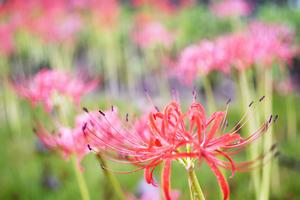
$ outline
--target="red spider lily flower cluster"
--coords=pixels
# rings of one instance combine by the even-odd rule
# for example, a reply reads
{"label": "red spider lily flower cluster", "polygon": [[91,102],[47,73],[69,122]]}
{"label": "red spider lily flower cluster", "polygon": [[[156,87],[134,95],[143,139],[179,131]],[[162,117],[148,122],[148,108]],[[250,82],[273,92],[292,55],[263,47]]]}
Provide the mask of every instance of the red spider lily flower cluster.
{"label": "red spider lily flower cluster", "polygon": [[145,19],[142,15],[142,19],[138,19],[136,25],[135,29],[132,34],[132,39],[138,46],[142,48],[146,48],[153,47],[159,45],[166,48],[170,47],[172,44],[174,39],[174,35],[167,30],[162,23],[161,23],[157,21],[152,21]]}
{"label": "red spider lily flower cluster", "polygon": [[77,162],[80,167],[80,162],[84,156],[90,152],[86,144],[86,140],[83,134],[82,133],[82,127],[84,124],[86,120],[86,115],[82,114],[84,115],[78,115],[76,118],[75,128],[71,128],[63,126],[59,126],[59,128],[57,132],[53,133],[49,133],[45,128],[40,125],[34,131],[45,146],[51,149],[59,151],[63,156],[63,158],[68,159],[73,155],[76,155]]}
{"label": "red spider lily flower cluster", "polygon": [[213,41],[208,41],[206,40],[197,45],[192,45],[187,47],[182,51],[172,73],[179,77],[184,83],[191,84],[198,74],[206,75],[213,71],[218,71],[227,73],[230,71],[230,67],[234,67],[240,71],[245,70],[254,65],[257,64],[268,67],[272,66],[273,62],[282,63],[290,63],[291,59],[300,51],[293,45],[294,37],[292,31],[287,28],[288,27],[278,25],[266,24],[259,22],[254,22],[249,25],[248,29],[242,32],[234,33],[222,36]]}
{"label": "red spider lily flower cluster", "polygon": [[[157,185],[153,178],[153,173],[155,169],[159,164],[163,164],[162,181],[162,186],[165,198],[170,200],[170,183],[171,163],[175,160],[183,160],[187,158],[191,158],[191,160],[205,161],[216,176],[222,191],[225,200],[229,198],[230,190],[226,179],[219,168],[232,170],[232,177],[236,171],[246,171],[256,167],[263,162],[266,156],[262,156],[253,161],[241,162],[234,161],[232,157],[260,137],[277,118],[271,116],[264,124],[248,137],[244,138],[238,133],[248,118],[244,116],[236,126],[231,131],[225,131],[226,119],[225,119],[227,111],[223,112],[215,112],[210,117],[206,117],[204,107],[199,103],[195,102],[190,106],[186,112],[182,112],[178,102],[173,101],[161,111],[155,110],[131,124],[128,120],[128,115],[126,115],[126,123],[111,121],[112,116],[116,116],[117,112],[113,110],[105,112],[99,111],[98,115],[92,114],[88,114],[89,118],[83,128],[84,135],[86,136],[89,148],[94,151],[99,152],[107,156],[107,158],[119,163],[136,165],[138,168],[132,171],[144,170],[145,179],[147,183]],[[190,165],[184,166],[188,169]]]}
{"label": "red spider lily flower cluster", "polygon": [[14,84],[14,88],[15,88],[19,95],[29,100],[34,107],[38,103],[42,103],[46,111],[49,112],[52,110],[54,102],[53,98],[56,94],[69,97],[73,100],[75,104],[79,105],[81,97],[95,89],[98,83],[98,80],[94,80],[87,82],[83,81],[82,77],[78,75],[74,76],[73,74],[57,70],[53,70],[43,69],[36,74],[33,78],[24,82]]}
{"label": "red spider lily flower cluster", "polygon": [[211,4],[211,9],[214,14],[219,17],[234,17],[247,16],[251,14],[252,8],[245,0],[222,0],[224,1],[215,2]]}

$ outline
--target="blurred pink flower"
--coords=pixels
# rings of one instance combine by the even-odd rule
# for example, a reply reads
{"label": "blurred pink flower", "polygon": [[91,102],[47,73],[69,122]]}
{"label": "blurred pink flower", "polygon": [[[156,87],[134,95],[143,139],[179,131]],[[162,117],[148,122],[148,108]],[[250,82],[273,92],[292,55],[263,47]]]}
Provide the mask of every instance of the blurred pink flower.
{"label": "blurred pink flower", "polygon": [[95,20],[96,24],[96,25],[107,28],[112,28],[117,27],[118,19],[118,18],[120,14],[120,8],[119,1],[117,0],[86,0],[85,3],[86,7],[86,11],[92,15],[92,20]]}
{"label": "blurred pink flower", "polygon": [[167,31],[167,29],[160,22],[148,21],[139,21],[143,23],[137,23],[137,24],[134,31],[133,30],[132,38],[135,43],[142,48],[147,48],[152,47],[158,45],[160,45],[167,48],[171,46],[173,41],[173,34]]}
{"label": "blurred pink flower", "polygon": [[46,111],[49,112],[53,109],[53,95],[57,94],[60,95],[71,97],[75,104],[79,105],[81,97],[95,89],[98,83],[98,80],[87,81],[89,82],[84,81],[80,75],[75,76],[70,73],[57,70],[51,70],[45,69],[40,71],[30,80],[23,82],[14,84],[14,86],[19,95],[27,99],[32,102],[33,107],[37,103],[42,103]]}
{"label": "blurred pink flower", "polygon": [[193,5],[196,1],[194,0],[179,0],[175,1],[169,0],[132,0],[132,2],[135,7],[148,6],[148,7],[151,6],[160,11],[163,11],[164,13],[168,13],[170,14],[180,10],[186,7]]}
{"label": "blurred pink flower", "polygon": [[252,9],[250,5],[244,0],[223,0],[216,2],[212,3],[211,8],[212,12],[217,16],[222,17],[233,17],[246,16],[251,14]]}
{"label": "blurred pink flower", "polygon": [[228,73],[230,71],[230,67],[227,61],[227,54],[218,42],[204,40],[198,44],[189,46],[184,49],[181,53],[178,60],[177,64],[175,67],[175,73],[183,82],[188,84],[192,84],[193,80],[197,78],[200,74],[205,76],[214,70],[220,71],[224,73]]}
{"label": "blurred pink flower", "polygon": [[294,46],[293,41],[294,43],[294,35],[292,31],[287,27],[282,25],[276,24],[267,24],[260,22],[254,22],[249,25],[249,36],[253,45],[253,51],[255,51],[254,58],[256,63],[260,63],[264,65],[269,66],[274,62],[286,63],[290,63],[291,59],[294,57],[298,50]]}
{"label": "blurred pink flower", "polygon": [[43,41],[47,43],[62,43],[68,41],[73,41],[73,40],[81,29],[82,25],[81,18],[80,20],[79,16],[73,15],[62,16],[60,17],[49,15],[44,14],[31,22],[29,26],[31,32],[37,36],[42,38]]}
{"label": "blurred pink flower", "polygon": [[5,55],[3,56],[8,56],[13,52],[15,47],[14,46],[14,42],[15,26],[14,26],[11,24],[0,24],[0,54]]}
{"label": "blurred pink flower", "polygon": [[88,153],[89,153],[89,149],[88,149],[85,137],[82,131],[82,127],[84,126],[83,119],[86,115],[83,114],[76,117],[76,121],[75,128],[72,128],[74,129],[68,127],[60,126],[57,132],[55,133],[49,133],[45,128],[40,125],[39,125],[35,131],[40,140],[49,148],[55,150],[57,150],[62,154],[64,159],[68,159],[73,155],[75,155],[79,166],[80,162],[84,156]]}

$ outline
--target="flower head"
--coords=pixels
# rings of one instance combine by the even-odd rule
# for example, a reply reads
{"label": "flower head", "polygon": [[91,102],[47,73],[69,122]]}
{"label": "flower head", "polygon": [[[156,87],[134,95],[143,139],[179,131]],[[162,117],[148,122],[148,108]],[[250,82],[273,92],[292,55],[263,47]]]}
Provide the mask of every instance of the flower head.
{"label": "flower head", "polygon": [[69,73],[57,70],[53,70],[43,69],[36,74],[32,79],[22,83],[15,84],[15,87],[19,95],[31,101],[32,104],[35,105],[38,103],[42,103],[46,111],[50,112],[54,105],[55,95],[60,95],[69,97],[77,104],[79,104],[81,97],[96,88],[98,81],[94,80],[89,82],[84,82],[80,76],[75,76]]}
{"label": "flower head", "polygon": [[132,0],[132,2],[135,7],[148,6],[154,7],[156,9],[165,13],[173,13],[177,11],[192,5],[195,3],[195,0],[179,0],[175,1],[169,0]]}
{"label": "flower head", "polygon": [[220,42],[204,40],[199,43],[200,44],[191,45],[185,48],[181,53],[178,59],[177,65],[175,66],[174,71],[175,75],[179,77],[183,82],[188,84],[192,84],[193,80],[197,78],[199,74],[203,75],[207,75],[214,70],[223,72],[224,73],[228,73],[230,70],[230,66],[228,62],[228,57],[227,53]]}
{"label": "flower head", "polygon": [[173,35],[169,32],[167,30],[161,23],[156,21],[142,20],[138,20],[136,27],[132,35],[132,38],[135,43],[142,48],[147,48],[152,47],[158,45],[160,45],[164,47],[170,47],[173,41]]}
{"label": "flower head", "polygon": [[244,0],[224,0],[219,2],[211,4],[211,9],[213,13],[217,16],[222,17],[234,17],[247,16],[252,13],[251,12],[252,9],[250,5]]}
{"label": "flower head", "polygon": [[[119,121],[116,123],[109,120],[115,111],[99,112],[98,116],[90,115],[89,119],[83,129],[89,143],[94,151],[99,151],[114,161],[122,163],[129,163],[138,166],[135,171],[144,169],[145,181],[150,184],[157,185],[153,178],[153,172],[159,164],[163,164],[162,179],[162,186],[165,198],[170,200],[170,182],[171,162],[174,160],[181,161],[188,170],[195,160],[201,161],[205,161],[209,166],[217,178],[223,193],[224,199],[228,199],[230,192],[227,180],[221,172],[219,168],[231,169],[233,176],[236,171],[247,171],[261,163],[265,156],[262,156],[256,160],[247,162],[235,162],[232,157],[250,144],[269,128],[268,127],[278,118],[270,117],[258,130],[249,136],[244,138],[238,133],[246,120],[244,116],[238,124],[231,131],[225,131],[226,117],[227,112],[215,112],[210,117],[206,117],[205,108],[199,103],[195,102],[190,106],[186,112],[182,112],[178,102],[173,101],[161,111],[155,110],[148,113],[147,117],[143,117],[139,120],[134,121],[131,126],[128,120],[128,115],[126,115],[126,122],[123,126]],[[192,158],[189,162],[186,158]]]}
{"label": "flower head", "polygon": [[75,127],[73,128],[63,126],[59,126],[58,131],[53,133],[49,133],[45,128],[40,125],[35,130],[36,133],[39,138],[48,148],[59,151],[63,156],[65,159],[69,159],[72,155],[76,155],[76,158],[79,165],[81,160],[88,152],[89,154],[89,150],[86,144],[86,140],[82,132],[82,128],[86,119],[86,115],[77,115],[76,120]]}

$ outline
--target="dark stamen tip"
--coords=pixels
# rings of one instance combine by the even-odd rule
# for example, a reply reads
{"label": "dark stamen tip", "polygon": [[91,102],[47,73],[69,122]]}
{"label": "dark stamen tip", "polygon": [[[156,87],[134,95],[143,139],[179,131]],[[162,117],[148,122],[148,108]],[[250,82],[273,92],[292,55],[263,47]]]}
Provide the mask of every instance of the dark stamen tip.
{"label": "dark stamen tip", "polygon": [[103,111],[99,110],[99,113],[104,116],[105,116],[105,113]]}
{"label": "dark stamen tip", "polygon": [[114,110],[114,106],[112,104],[111,109],[112,113]]}
{"label": "dark stamen tip", "polygon": [[276,122],[278,118],[278,114],[277,116],[276,114],[273,120],[273,122]]}
{"label": "dark stamen tip", "polygon": [[269,121],[267,122],[271,123],[273,116],[274,115],[270,115]]}
{"label": "dark stamen tip", "polygon": [[128,122],[128,119],[129,115],[130,114],[126,113],[126,122]]}
{"label": "dark stamen tip", "polygon": [[87,126],[87,122],[85,122],[82,128],[82,129],[84,132]]}
{"label": "dark stamen tip", "polygon": [[87,108],[85,107],[82,108],[83,110],[84,111],[87,113],[89,112]]}
{"label": "dark stamen tip", "polygon": [[280,154],[280,151],[277,151],[274,155],[274,157],[276,157],[280,156],[281,152]]}
{"label": "dark stamen tip", "polygon": [[32,129],[34,133],[37,133],[37,130],[34,126]]}
{"label": "dark stamen tip", "polygon": [[92,151],[92,149],[90,145],[88,143],[87,146],[90,151]]}
{"label": "dark stamen tip", "polygon": [[158,113],[159,112],[159,108],[156,106],[155,105],[155,109]]}
{"label": "dark stamen tip", "polygon": [[264,101],[265,96],[263,96],[259,99],[260,103],[263,99]]}
{"label": "dark stamen tip", "polygon": [[247,106],[250,107],[253,105],[254,101],[250,102],[251,103]]}
{"label": "dark stamen tip", "polygon": [[106,170],[105,169],[104,165],[100,163],[100,168],[101,166],[102,170]]}
{"label": "dark stamen tip", "polygon": [[229,98],[226,103],[227,105],[231,102],[231,98]]}
{"label": "dark stamen tip", "polygon": [[277,145],[277,143],[275,143],[271,146],[270,150],[273,151],[276,149]]}

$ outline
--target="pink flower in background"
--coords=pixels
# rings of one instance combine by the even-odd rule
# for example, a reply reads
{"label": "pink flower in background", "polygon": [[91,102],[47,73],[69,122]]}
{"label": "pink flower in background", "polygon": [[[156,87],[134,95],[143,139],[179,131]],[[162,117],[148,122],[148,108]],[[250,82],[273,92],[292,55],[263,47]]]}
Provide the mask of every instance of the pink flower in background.
{"label": "pink flower in background", "polygon": [[255,62],[254,58],[255,54],[254,44],[251,39],[246,34],[242,33],[235,33],[233,34],[225,35],[218,38],[219,47],[223,49],[226,54],[226,56],[227,62],[229,66],[233,66],[239,70],[245,70],[252,66]]}
{"label": "pink flower in background", "polygon": [[158,45],[160,45],[167,48],[171,46],[173,42],[173,34],[167,31],[167,29],[160,22],[154,21],[139,21],[142,23],[138,23],[133,33],[132,38],[135,43],[142,48],[147,48],[152,47]]}
{"label": "pink flower in background", "polygon": [[50,133],[44,128],[40,125],[35,131],[40,140],[49,148],[54,150],[58,150],[63,156],[65,159],[69,159],[72,155],[76,155],[77,160],[79,165],[83,157],[88,153],[89,153],[89,150],[86,144],[86,140],[84,134],[83,136],[82,127],[84,126],[83,119],[86,115],[80,115],[76,117],[76,121],[75,128],[71,128],[62,126],[59,127],[58,131],[54,133]]}
{"label": "pink flower in background", "polygon": [[15,47],[14,46],[14,41],[15,26],[14,26],[11,24],[0,24],[0,54],[5,55],[3,56],[8,56],[13,52]]}
{"label": "pink flower in background", "polygon": [[92,14],[92,20],[95,20],[98,26],[109,28],[114,28],[118,22],[119,21],[120,9],[119,1],[117,0],[86,0],[85,3],[87,12]]}
{"label": "pink flower in background", "polygon": [[260,22],[254,22],[249,25],[249,36],[253,45],[253,51],[255,51],[254,58],[256,63],[260,63],[264,65],[270,66],[274,61],[284,63],[290,63],[291,59],[296,55],[297,51],[293,44],[294,40],[294,35],[292,31],[287,27],[282,25],[274,24],[267,24]]}
{"label": "pink flower in background", "polygon": [[136,7],[147,6],[151,6],[160,11],[162,11],[165,13],[173,13],[177,11],[192,5],[197,1],[193,0],[179,0],[175,1],[169,0],[132,0],[132,4]]}
{"label": "pink flower in background", "polygon": [[62,16],[61,17],[49,15],[44,14],[31,22],[29,26],[31,32],[32,31],[37,36],[42,38],[44,42],[49,43],[53,42],[60,43],[73,40],[81,29],[82,25],[82,23],[80,17],[76,15],[72,15]]}
{"label": "pink flower in background", "polygon": [[221,1],[212,3],[211,8],[212,12],[217,16],[222,17],[232,17],[247,16],[251,14],[252,9],[250,5],[244,0],[223,0]]}
{"label": "pink flower in background", "polygon": [[33,106],[38,103],[42,103],[46,111],[49,112],[52,110],[54,104],[53,99],[54,95],[61,95],[69,97],[78,105],[80,102],[81,97],[95,89],[98,83],[98,80],[87,81],[89,82],[84,81],[82,76],[78,75],[75,76],[70,73],[57,70],[49,70],[45,69],[40,71],[31,79],[21,83],[18,83],[14,85],[19,95],[27,99],[31,102]]}
{"label": "pink flower in background", "polygon": [[230,66],[227,62],[227,52],[225,52],[223,48],[220,48],[219,43],[212,41],[205,40],[200,43],[195,45],[191,45],[187,47],[182,51],[180,55],[174,72],[183,82],[188,84],[192,84],[193,80],[197,78],[199,74],[204,75],[208,74],[214,70],[220,71],[227,74],[230,70]]}

